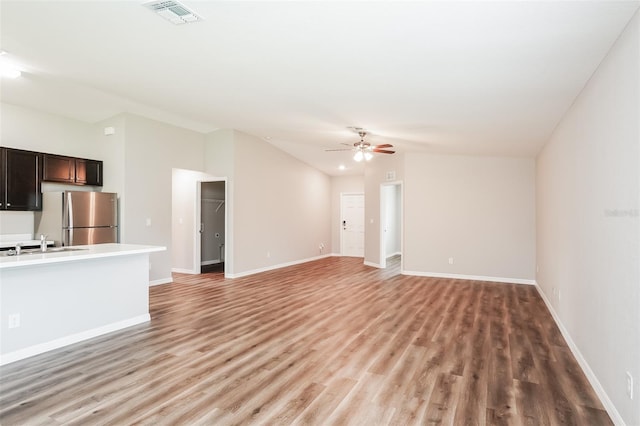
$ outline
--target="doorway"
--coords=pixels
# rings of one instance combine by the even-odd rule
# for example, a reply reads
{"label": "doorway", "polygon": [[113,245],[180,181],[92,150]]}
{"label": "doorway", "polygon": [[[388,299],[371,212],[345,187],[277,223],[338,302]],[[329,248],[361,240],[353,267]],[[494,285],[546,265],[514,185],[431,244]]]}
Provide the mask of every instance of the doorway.
{"label": "doorway", "polygon": [[341,234],[341,256],[364,257],[364,194],[360,193],[341,193]]}
{"label": "doorway", "polygon": [[380,245],[380,264],[381,268],[386,268],[387,260],[394,257],[402,257],[403,238],[402,233],[403,225],[402,202],[402,182],[382,183],[380,193],[381,206],[380,217],[381,230]]}
{"label": "doorway", "polygon": [[227,210],[226,205],[226,181],[222,180],[215,181],[205,181],[199,182],[200,188],[199,228],[200,264],[200,273],[206,273],[215,272],[224,273],[225,269],[226,248],[225,244],[226,236],[226,225],[227,219],[226,214]]}

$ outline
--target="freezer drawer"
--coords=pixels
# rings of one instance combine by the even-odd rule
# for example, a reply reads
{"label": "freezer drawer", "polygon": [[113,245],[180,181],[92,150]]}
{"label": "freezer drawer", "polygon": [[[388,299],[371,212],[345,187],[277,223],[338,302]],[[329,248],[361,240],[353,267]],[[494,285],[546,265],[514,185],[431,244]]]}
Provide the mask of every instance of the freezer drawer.
{"label": "freezer drawer", "polygon": [[117,227],[102,227],[100,228],[83,228],[63,229],[63,246],[94,244],[111,243],[117,243]]}

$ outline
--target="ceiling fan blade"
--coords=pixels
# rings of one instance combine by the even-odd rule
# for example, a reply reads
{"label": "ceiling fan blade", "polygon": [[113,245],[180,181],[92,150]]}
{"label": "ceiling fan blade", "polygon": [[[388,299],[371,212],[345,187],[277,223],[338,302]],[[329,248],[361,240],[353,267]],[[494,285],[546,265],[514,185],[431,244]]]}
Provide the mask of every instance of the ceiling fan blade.
{"label": "ceiling fan blade", "polygon": [[390,154],[394,154],[395,152],[395,151],[380,149],[374,148],[372,151],[376,153]]}
{"label": "ceiling fan blade", "polygon": [[381,145],[377,145],[373,146],[374,149],[379,148],[391,148],[394,146],[390,144],[379,144]]}
{"label": "ceiling fan blade", "polygon": [[325,152],[342,151],[353,151],[353,148],[348,148],[343,149],[325,149]]}

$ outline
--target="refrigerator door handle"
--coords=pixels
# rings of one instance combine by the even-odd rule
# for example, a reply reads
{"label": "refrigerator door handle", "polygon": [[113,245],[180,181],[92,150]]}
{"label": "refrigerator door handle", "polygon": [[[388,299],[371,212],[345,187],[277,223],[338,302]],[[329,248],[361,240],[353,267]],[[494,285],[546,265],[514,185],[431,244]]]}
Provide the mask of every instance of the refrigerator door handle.
{"label": "refrigerator door handle", "polygon": [[65,226],[69,228],[73,228],[74,224],[73,223],[73,203],[72,201],[73,199],[70,193],[64,193],[64,195],[67,199],[66,206],[66,212],[65,212],[67,216],[65,219]]}

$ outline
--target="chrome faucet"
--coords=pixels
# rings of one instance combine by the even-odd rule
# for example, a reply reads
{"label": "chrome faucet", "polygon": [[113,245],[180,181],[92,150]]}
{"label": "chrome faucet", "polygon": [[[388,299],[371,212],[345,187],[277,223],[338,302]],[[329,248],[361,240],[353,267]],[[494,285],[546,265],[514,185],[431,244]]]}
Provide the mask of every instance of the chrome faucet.
{"label": "chrome faucet", "polygon": [[40,248],[41,252],[46,252],[47,250],[47,244],[46,239],[47,235],[41,234],[40,239]]}
{"label": "chrome faucet", "polygon": [[22,244],[21,243],[17,243],[15,246],[15,254],[20,256],[22,248]]}

